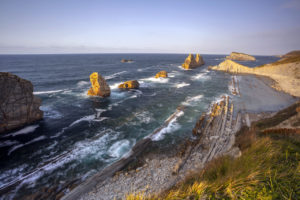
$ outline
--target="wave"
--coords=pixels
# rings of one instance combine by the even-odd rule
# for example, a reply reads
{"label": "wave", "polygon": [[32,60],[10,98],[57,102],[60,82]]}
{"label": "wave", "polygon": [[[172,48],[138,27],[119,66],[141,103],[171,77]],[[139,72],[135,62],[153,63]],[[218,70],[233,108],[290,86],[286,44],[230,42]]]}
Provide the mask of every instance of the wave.
{"label": "wave", "polygon": [[113,90],[118,89],[118,86],[123,83],[121,82],[117,82],[119,83],[115,83],[111,85],[108,85],[111,87],[109,88]]}
{"label": "wave", "polygon": [[196,95],[198,96],[191,97],[187,97],[186,100],[181,104],[186,106],[190,106],[193,104],[191,103],[197,102],[204,97],[202,96],[204,95]]}
{"label": "wave", "polygon": [[154,119],[152,115],[149,111],[144,111],[140,112],[137,112],[134,114],[137,119],[142,123],[146,123],[147,124],[153,121],[154,121]]}
{"label": "wave", "polygon": [[129,151],[130,151],[130,141],[125,139],[123,140],[121,140],[114,143],[108,150],[108,154],[112,157],[117,158],[121,157],[121,156]]}
{"label": "wave", "polygon": [[197,74],[191,77],[191,80],[207,80],[211,78],[211,77],[206,74],[209,72],[206,72],[202,73],[204,72]]}
{"label": "wave", "polygon": [[113,79],[122,74],[127,73],[127,71],[120,71],[122,72],[118,72],[111,75],[104,76],[105,79],[108,80]]}
{"label": "wave", "polygon": [[79,81],[77,84],[78,87],[82,87],[90,84],[90,82],[86,81]]}
{"label": "wave", "polygon": [[63,117],[63,115],[59,112],[53,109],[49,106],[40,106],[40,108],[43,112],[44,110],[44,116],[45,118],[58,119]]}
{"label": "wave", "polygon": [[50,90],[48,91],[37,91],[32,93],[36,95],[41,94],[49,94],[62,92],[65,90]]}
{"label": "wave", "polygon": [[7,141],[0,142],[0,148],[15,145],[13,144],[18,144],[19,142],[15,140],[11,141],[12,140],[5,140]]}
{"label": "wave", "polygon": [[27,134],[35,131],[39,126],[40,125],[32,125],[28,126],[18,131],[11,133],[7,135],[1,137],[8,137],[13,136],[13,137],[18,135]]}
{"label": "wave", "polygon": [[148,77],[150,78],[139,79],[142,81],[148,81],[158,83],[167,83],[169,80],[169,78],[162,78]]}
{"label": "wave", "polygon": [[180,110],[176,110],[176,112],[169,117],[165,122],[166,126],[165,124],[162,128],[160,128],[154,132],[154,134],[149,137],[154,141],[158,141],[163,139],[166,133],[171,133],[181,128],[181,125],[177,123],[177,119],[185,114],[184,113],[184,112]]}
{"label": "wave", "polygon": [[43,140],[47,138],[47,137],[43,135],[41,136],[40,136],[24,144],[20,144],[12,147],[8,152],[8,156],[14,151],[25,146],[29,145],[38,141],[39,141]]}
{"label": "wave", "polygon": [[189,83],[181,82],[183,83],[179,83],[175,84],[176,89],[177,88],[180,88],[185,87],[191,85]]}
{"label": "wave", "polygon": [[173,71],[169,73],[168,72],[168,77],[174,78],[175,76],[179,74],[179,72],[177,71]]}

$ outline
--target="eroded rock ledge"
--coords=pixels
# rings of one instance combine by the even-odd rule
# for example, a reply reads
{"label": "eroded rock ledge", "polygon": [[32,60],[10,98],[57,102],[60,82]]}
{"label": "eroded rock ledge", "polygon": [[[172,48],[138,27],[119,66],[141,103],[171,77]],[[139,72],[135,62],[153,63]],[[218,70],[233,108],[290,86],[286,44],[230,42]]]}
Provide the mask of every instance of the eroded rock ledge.
{"label": "eroded rock ledge", "polygon": [[226,56],[226,59],[228,59],[240,61],[256,61],[256,58],[250,55],[243,53],[233,52],[228,56]]}
{"label": "eroded rock ledge", "polygon": [[33,86],[31,82],[10,73],[4,72],[0,72],[0,133],[6,132],[15,129],[20,128],[25,125],[32,123],[43,118],[43,112],[39,108],[41,105],[41,99],[33,95]]}

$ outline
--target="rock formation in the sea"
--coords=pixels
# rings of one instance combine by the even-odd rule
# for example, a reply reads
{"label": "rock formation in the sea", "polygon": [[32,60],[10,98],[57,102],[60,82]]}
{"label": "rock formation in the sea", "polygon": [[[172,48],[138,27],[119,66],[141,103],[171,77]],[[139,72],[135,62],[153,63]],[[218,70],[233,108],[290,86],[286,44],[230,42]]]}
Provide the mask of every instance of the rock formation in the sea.
{"label": "rock formation in the sea", "polygon": [[163,78],[167,78],[168,76],[167,72],[165,71],[161,71],[157,73],[155,77],[156,78],[161,78],[159,77]]}
{"label": "rock formation in the sea", "polygon": [[133,62],[133,60],[129,59],[122,59],[121,62],[124,63],[128,63]]}
{"label": "rock formation in the sea", "polygon": [[192,69],[200,66],[205,64],[203,59],[201,55],[200,54],[196,54],[196,59],[193,54],[189,54],[189,55],[185,60],[185,61],[182,65],[183,68],[186,69]]}
{"label": "rock formation in the sea", "polygon": [[253,74],[265,76],[269,77],[275,81],[275,85],[272,86],[276,89],[282,90],[294,96],[300,97],[300,54],[286,54],[289,56],[283,56],[283,58],[273,63],[268,64],[252,68],[239,64],[231,60],[226,60],[220,63],[219,65],[210,67],[209,69],[223,71],[231,73]]}
{"label": "rock formation in the sea", "polygon": [[109,85],[107,84],[105,80],[101,75],[96,72],[95,72],[90,75],[90,80],[92,87],[89,89],[87,94],[91,96],[98,96],[105,97],[109,97],[111,92],[110,89]]}
{"label": "rock formation in the sea", "polygon": [[0,133],[6,132],[23,126],[34,122],[39,120],[43,118],[43,112],[39,108],[41,105],[41,99],[33,95],[33,86],[31,82],[10,73],[0,72]]}
{"label": "rock formation in the sea", "polygon": [[129,80],[131,81],[127,81],[119,85],[118,88],[123,89],[138,89],[139,87],[139,82],[136,80]]}
{"label": "rock formation in the sea", "polygon": [[226,56],[226,59],[241,61],[255,61],[256,59],[256,58],[250,55],[242,53],[234,52],[233,52],[228,56]]}

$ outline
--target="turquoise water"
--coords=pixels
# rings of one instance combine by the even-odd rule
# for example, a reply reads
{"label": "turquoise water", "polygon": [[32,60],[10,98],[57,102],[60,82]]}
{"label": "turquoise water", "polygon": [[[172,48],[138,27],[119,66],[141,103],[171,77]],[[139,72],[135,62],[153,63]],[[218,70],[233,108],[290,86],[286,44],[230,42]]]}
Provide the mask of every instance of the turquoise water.
{"label": "turquoise water", "polygon": [[[41,108],[44,112],[44,119],[41,121],[14,132],[0,136],[0,185],[1,191],[14,183],[18,183],[3,194],[1,199],[19,198],[37,191],[44,187],[53,186],[59,186],[76,179],[82,181],[119,159],[128,152],[137,141],[150,134],[163,123],[179,106],[185,105],[185,110],[153,139],[161,145],[175,145],[180,140],[191,137],[191,131],[200,114],[206,111],[210,105],[224,94],[230,95],[228,84],[231,79],[229,74],[207,70],[208,65],[215,65],[223,61],[225,55],[203,55],[205,65],[194,70],[185,71],[180,66],[187,55],[171,54],[90,54],[88,55],[38,55],[0,56],[0,71],[10,72],[31,81],[34,86],[34,94],[42,99],[42,104]],[[112,92],[110,98],[88,97],[86,93],[90,86],[89,76],[92,72],[97,72],[104,76],[111,88]],[[131,79],[139,80],[140,86],[139,90],[121,91],[116,87],[122,82]],[[258,60],[249,64],[254,66],[271,62],[278,58],[258,56]],[[169,79],[154,79],[155,73],[165,69],[169,74]],[[120,59],[133,59],[133,63],[121,63]]]}

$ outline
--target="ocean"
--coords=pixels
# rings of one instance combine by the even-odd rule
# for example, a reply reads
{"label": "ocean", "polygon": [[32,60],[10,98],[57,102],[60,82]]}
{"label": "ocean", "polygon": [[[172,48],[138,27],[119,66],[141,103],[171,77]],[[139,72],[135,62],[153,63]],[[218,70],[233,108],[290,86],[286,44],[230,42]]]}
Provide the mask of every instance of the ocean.
{"label": "ocean", "polygon": [[[69,182],[76,180],[83,181],[118,160],[129,152],[135,143],[150,134],[164,123],[180,105],[186,108],[152,139],[159,145],[171,147],[181,141],[192,137],[192,130],[197,120],[203,112],[207,111],[211,104],[223,95],[231,95],[229,84],[232,76],[225,73],[206,70],[209,65],[216,65],[224,60],[225,55],[202,55],[206,65],[193,70],[183,70],[180,66],[188,55],[181,54],[68,54],[64,55],[0,55],[0,72],[10,72],[32,82],[34,89],[34,94],[42,99],[41,110],[45,111],[43,120],[7,134],[0,136],[0,183],[1,199],[18,199],[46,188],[55,186],[60,187]],[[85,94],[90,87],[89,76],[92,72],[97,72],[105,78],[111,89],[111,94],[110,98],[90,97]],[[128,80],[139,80],[140,89],[125,91],[118,89],[118,84]],[[251,67],[276,61],[278,58],[270,56],[256,56],[257,62],[240,62]],[[161,78],[155,80],[154,75],[161,70],[166,70],[169,77],[165,79]],[[120,63],[121,59],[132,59],[133,63]],[[260,111],[272,110],[272,107],[262,107]]]}

